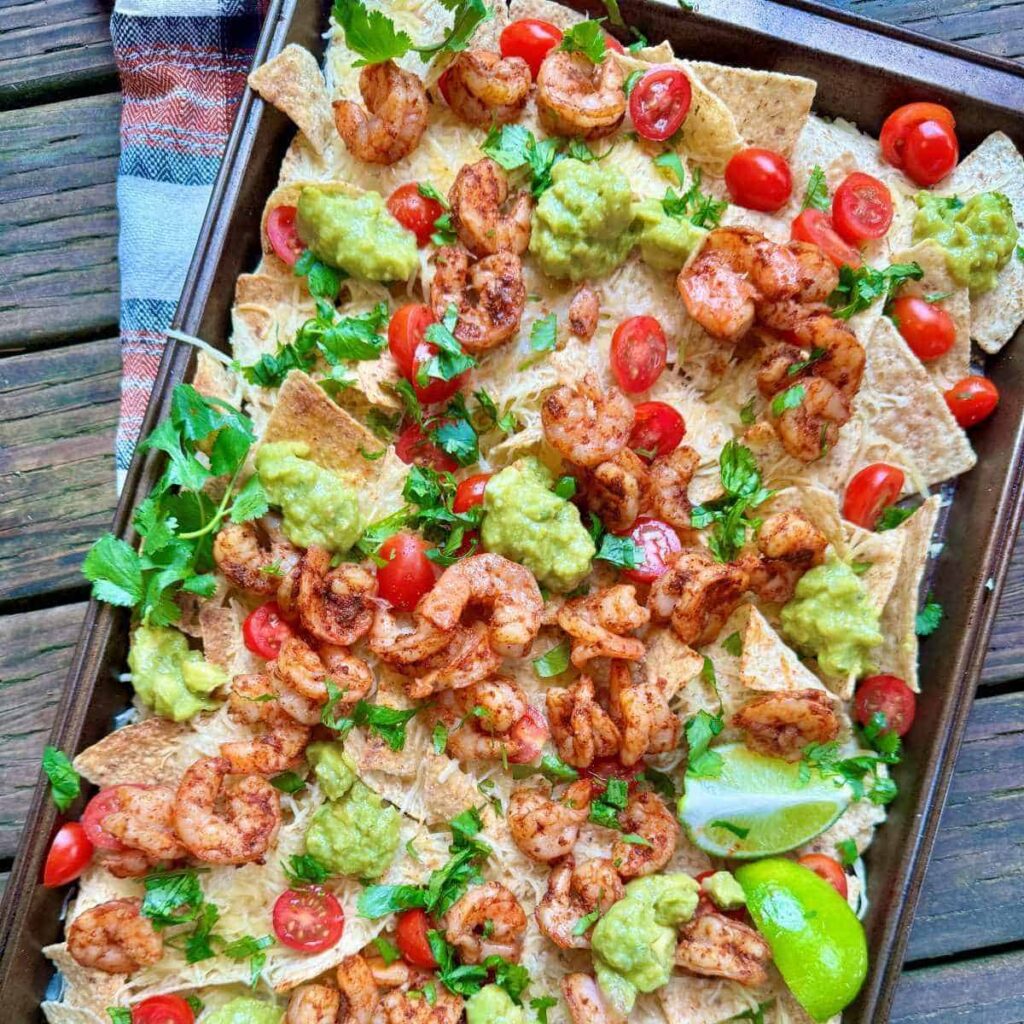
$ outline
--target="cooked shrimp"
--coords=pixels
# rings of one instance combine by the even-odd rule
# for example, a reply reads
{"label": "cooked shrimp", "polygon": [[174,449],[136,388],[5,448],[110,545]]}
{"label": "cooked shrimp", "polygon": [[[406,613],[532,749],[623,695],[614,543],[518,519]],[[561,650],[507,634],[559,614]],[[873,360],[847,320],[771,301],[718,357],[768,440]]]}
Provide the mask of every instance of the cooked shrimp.
{"label": "cooked shrimp", "polygon": [[318,983],[304,985],[296,989],[291,995],[284,1024],[372,1024],[379,999],[377,983],[369,963],[362,955],[354,954],[345,958],[336,969],[337,988]]}
{"label": "cooked shrimp", "polygon": [[420,619],[413,631],[403,631],[397,618],[386,608],[378,606],[375,611],[368,639],[369,646],[375,655],[385,662],[405,669],[422,662],[446,648],[454,639],[451,631],[439,629],[426,620]]}
{"label": "cooked shrimp", "polygon": [[374,575],[361,567],[350,563],[344,563],[334,569],[330,568],[331,555],[324,548],[309,547],[302,561],[297,602],[299,617],[303,628],[316,638],[328,644],[350,647],[368,632],[372,624],[375,605],[376,581]]}
{"label": "cooked shrimp", "polygon": [[338,990],[330,986],[317,983],[313,983],[300,986],[292,991],[283,1024],[336,1024],[340,1020],[346,1024],[351,1020],[358,1021],[362,1024],[370,1024],[372,1017],[366,1014],[361,1021],[358,1017],[353,1018],[348,1014],[341,1018],[341,995]]}
{"label": "cooked shrimp", "polygon": [[582,779],[570,784],[556,801],[549,791],[531,787],[520,787],[511,793],[506,817],[513,840],[522,852],[533,859],[542,862],[551,862],[559,859],[571,851],[577,840],[580,828],[589,816],[591,797],[590,780]]}
{"label": "cooked shrimp", "polygon": [[612,846],[611,857],[620,875],[626,879],[656,873],[670,860],[675,850],[680,831],[679,821],[658,795],[649,791],[637,791],[630,796],[626,807],[619,819],[625,833],[635,833],[647,842],[643,845],[619,839]]}
{"label": "cooked shrimp", "polygon": [[680,719],[669,707],[669,701],[675,690],[664,678],[634,684],[627,663],[613,660],[609,677],[609,709],[614,721],[621,731],[621,741],[618,752],[619,761],[626,766],[634,765],[647,754],[661,753],[674,749],[679,741]]}
{"label": "cooked shrimp", "polygon": [[648,469],[641,457],[629,448],[623,448],[613,458],[600,463],[591,469],[584,469],[580,475],[583,498],[589,511],[597,515],[608,530],[615,533],[627,533],[639,515],[648,489]]}
{"label": "cooked shrimp", "polygon": [[482,963],[488,956],[497,955],[514,962],[520,958],[527,921],[525,912],[514,894],[500,882],[490,881],[468,890],[447,912],[444,923],[446,939],[457,948],[464,963]]}
{"label": "cooked shrimp", "polygon": [[683,642],[693,646],[701,646],[714,640],[726,620],[738,605],[749,586],[749,575],[744,569],[734,564],[716,562],[701,549],[693,548],[681,551],[670,569],[652,584],[647,605],[655,621],[670,621],[674,630]]}
{"label": "cooked shrimp", "polygon": [[801,690],[772,692],[747,702],[733,715],[731,724],[745,733],[744,741],[749,748],[759,753],[792,761],[799,760],[804,747],[812,743],[829,743],[839,735],[839,722],[829,697],[823,690],[809,688]]}
{"label": "cooked shrimp", "polygon": [[431,285],[430,302],[436,316],[442,320],[449,307],[454,307],[459,315],[453,334],[467,352],[477,354],[491,349],[514,336],[519,327],[526,300],[526,292],[521,261],[514,252],[499,251],[471,263],[468,253],[459,247],[445,246],[438,250],[434,258],[436,269]]}
{"label": "cooked shrimp", "polygon": [[756,312],[754,300],[757,293],[744,274],[734,268],[727,257],[718,251],[702,251],[696,259],[680,271],[676,284],[688,314],[696,322],[712,337],[731,342],[737,341],[747,333],[753,325]]}
{"label": "cooked shrimp", "polygon": [[798,298],[805,303],[825,302],[839,283],[839,272],[837,267],[818,245],[793,240],[785,245],[796,257],[798,265]]}
{"label": "cooked shrimp", "polygon": [[488,625],[490,642],[495,651],[506,656],[524,656],[540,628],[543,602],[534,574],[521,565],[494,553],[482,553],[465,558],[445,570],[432,588],[421,600],[416,613],[440,630],[450,631],[459,626],[463,614],[470,605],[482,606],[490,610]]}
{"label": "cooked shrimp", "polygon": [[797,583],[805,572],[823,562],[828,541],[824,534],[803,514],[797,511],[783,511],[766,517],[757,534],[758,555],[744,554],[737,562],[749,573],[751,589],[764,601],[784,603],[792,598]]}
{"label": "cooked shrimp", "polygon": [[117,787],[117,801],[118,809],[105,816],[102,823],[103,829],[121,841],[124,845],[142,853],[152,862],[172,861],[184,858],[188,852],[174,831],[173,816],[175,790],[165,786],[140,787],[126,785]]}
{"label": "cooked shrimp", "polygon": [[416,148],[427,125],[429,104],[423,82],[414,74],[399,68],[392,60],[369,65],[360,72],[359,87],[365,106],[346,100],[334,101],[333,108],[336,129],[351,153],[363,162],[390,165],[407,156]]}
{"label": "cooked shrimp", "polygon": [[587,596],[568,600],[558,612],[557,622],[571,639],[571,662],[579,669],[594,657],[605,657],[634,661],[642,659],[645,652],[644,642],[626,634],[647,624],[650,619],[650,612],[636,601],[636,588],[627,584],[617,584],[597,591]]}
{"label": "cooked shrimp", "polygon": [[462,688],[443,692],[431,708],[431,717],[448,727],[446,753],[458,760],[481,760],[506,758],[515,763],[518,744],[510,735],[511,730],[527,711],[528,701],[522,689],[511,680],[499,677]]}
{"label": "cooked shrimp", "polygon": [[68,951],[77,963],[86,968],[93,968],[111,974],[130,974],[141,968],[156,964],[163,956],[163,940],[149,919],[140,915],[141,901],[137,899],[118,899],[99,904],[80,914],[71,922],[67,932]]}
{"label": "cooked shrimp", "polygon": [[437,986],[434,1002],[430,1002],[421,995],[398,991],[389,992],[382,999],[374,1024],[458,1024],[463,1018],[464,1003],[461,997],[450,992],[442,986]]}
{"label": "cooked shrimp", "polygon": [[767,968],[771,960],[771,951],[767,942],[753,928],[714,911],[704,910],[680,928],[675,963],[679,966],[698,975],[727,978],[749,987],[759,987],[767,982]]}
{"label": "cooked shrimp", "polygon": [[311,729],[297,721],[280,706],[278,691],[270,674],[250,674],[235,677],[228,703],[229,713],[235,720],[257,727],[260,734],[252,739],[221,744],[219,754],[229,762],[232,774],[259,775],[276,775],[294,766],[300,760],[311,735]]}
{"label": "cooked shrimp", "polygon": [[97,850],[94,855],[96,862],[108,870],[115,878],[136,878],[141,877],[152,872],[156,864],[153,860],[140,850],[126,848],[122,850]]}
{"label": "cooked shrimp", "polygon": [[545,58],[537,75],[537,105],[542,125],[551,134],[596,139],[612,133],[623,120],[626,106],[623,69],[610,53],[600,64],[594,64],[585,55],[553,49]]}
{"label": "cooked shrimp", "polygon": [[201,758],[187,769],[178,788],[174,815],[175,829],[190,853],[199,860],[219,864],[240,864],[260,860],[274,841],[281,821],[278,791],[266,780],[256,775],[246,775],[228,787],[226,778],[233,773],[226,758]]}
{"label": "cooked shrimp", "polygon": [[800,383],[803,390],[799,404],[793,407],[784,409],[775,421],[777,431],[784,448],[789,455],[804,462],[812,462],[825,456],[838,441],[840,428],[851,418],[851,406],[840,390],[829,381],[819,377],[809,377]]}
{"label": "cooked shrimp", "polygon": [[666,455],[657,457],[649,468],[649,484],[646,501],[651,514],[678,529],[688,531],[692,529],[691,516],[692,506],[688,494],[690,482],[700,463],[700,458],[695,450],[687,446],[682,446]]}
{"label": "cooked shrimp", "polygon": [[568,311],[568,323],[570,332],[585,341],[590,340],[596,331],[598,324],[600,312],[600,300],[598,294],[586,284],[582,284],[576,291],[570,303]]}
{"label": "cooked shrimp", "polygon": [[520,256],[528,247],[531,231],[532,198],[526,191],[520,191],[510,206],[506,207],[509,196],[508,174],[494,161],[486,157],[475,163],[461,168],[449,192],[449,200],[453,225],[463,246],[476,256],[485,257],[504,250]]}
{"label": "cooked shrimp", "polygon": [[590,934],[593,925],[584,932],[576,934],[580,920],[596,910],[603,914],[614,903],[623,897],[625,887],[610,859],[593,859],[584,861],[577,867],[571,854],[551,870],[545,894],[535,909],[535,916],[541,931],[560,948],[590,949]]}
{"label": "cooked shrimp", "polygon": [[[282,684],[279,689],[293,692],[317,711],[328,701],[327,680],[331,681],[344,694],[337,707],[338,713],[345,713],[359,700],[365,698],[373,689],[375,682],[372,670],[365,661],[352,655],[345,647],[322,643],[316,651],[298,636],[289,636],[283,642],[274,666],[274,672]],[[284,704],[286,710],[304,724],[316,724],[319,720],[319,713],[313,722],[295,714],[290,705]]]}
{"label": "cooked shrimp", "polygon": [[515,120],[523,110],[533,81],[527,62],[520,57],[503,57],[497,53],[485,50],[467,50],[458,54],[444,73],[442,91],[449,105],[459,118],[470,124],[485,127],[493,124],[504,124]]}
{"label": "cooked shrimp", "polygon": [[563,761],[577,768],[589,767],[596,758],[612,756],[618,752],[621,741],[619,730],[609,715],[596,700],[594,683],[589,676],[582,675],[568,688],[551,687],[546,692],[546,702],[552,737]]}
{"label": "cooked shrimp", "polygon": [[452,638],[446,647],[435,654],[411,666],[400,668],[401,672],[412,673],[415,677],[406,689],[410,697],[418,700],[446,690],[470,686],[488,679],[498,671],[503,658],[492,648],[489,630],[485,623],[475,621],[467,628],[462,627],[444,634]]}
{"label": "cooked shrimp", "polygon": [[582,973],[572,973],[563,976],[560,985],[573,1024],[622,1024],[626,1019],[606,1003],[603,993],[593,977]]}
{"label": "cooked shrimp", "polygon": [[219,571],[232,583],[241,589],[263,596],[273,596],[281,583],[282,565],[289,569],[298,557],[298,551],[282,539],[263,540],[255,522],[245,522],[239,524],[229,523],[223,526],[215,537],[213,545],[213,557]]}
{"label": "cooked shrimp", "polygon": [[864,348],[846,324],[825,312],[819,312],[805,318],[794,327],[793,332],[800,344],[813,353],[823,353],[808,367],[813,375],[830,381],[848,401],[852,401],[860,388],[866,359]]}
{"label": "cooked shrimp", "polygon": [[633,405],[625,395],[613,387],[607,392],[601,391],[595,374],[589,373],[574,385],[560,385],[547,394],[541,406],[542,421],[545,438],[563,457],[580,466],[591,467],[613,458],[626,447],[635,417]]}

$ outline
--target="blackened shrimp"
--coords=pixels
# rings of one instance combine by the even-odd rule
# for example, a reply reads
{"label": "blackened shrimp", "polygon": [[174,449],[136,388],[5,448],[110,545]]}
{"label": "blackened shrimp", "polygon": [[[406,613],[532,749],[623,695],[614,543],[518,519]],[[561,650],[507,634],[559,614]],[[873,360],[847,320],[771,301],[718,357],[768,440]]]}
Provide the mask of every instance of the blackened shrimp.
{"label": "blackened shrimp", "polygon": [[450,642],[438,652],[414,664],[402,667],[398,670],[413,677],[406,689],[412,699],[423,699],[433,694],[474,685],[488,679],[499,670],[503,657],[492,648],[488,626],[482,622],[473,622],[467,627],[460,627],[442,634],[450,638]]}
{"label": "blackened shrimp", "polygon": [[628,663],[613,661],[609,675],[609,711],[621,734],[618,758],[623,765],[632,766],[647,754],[663,753],[674,749],[679,741],[680,719],[670,708],[669,701],[676,689],[663,678],[637,683],[633,682]]}
{"label": "blackened shrimp", "polygon": [[568,314],[568,323],[570,332],[583,340],[590,340],[596,331],[598,324],[600,312],[600,299],[597,293],[586,284],[582,284],[576,291],[570,303]]}
{"label": "blackened shrimp", "polygon": [[490,881],[470,889],[450,908],[445,916],[444,926],[446,940],[457,948],[464,963],[482,963],[488,956],[497,955],[514,962],[520,958],[527,921],[526,915],[516,896],[502,882]]}
{"label": "blackened shrimp", "polygon": [[187,851],[174,830],[173,815],[175,792],[172,788],[164,786],[137,786],[126,785],[117,787],[117,808],[103,818],[102,827],[126,846],[142,853],[153,863],[173,861],[186,857]]}
{"label": "blackened shrimp", "polygon": [[519,191],[510,203],[507,172],[491,159],[486,157],[479,161],[461,168],[449,192],[452,222],[460,242],[475,256],[485,257],[503,250],[520,256],[529,246],[531,230],[532,199],[526,191]]}
{"label": "blackened shrimp", "polygon": [[546,691],[546,703],[552,738],[563,761],[577,768],[588,768],[596,758],[615,756],[620,747],[621,736],[618,728],[608,713],[597,701],[594,684],[590,676],[582,675],[568,688],[552,687]]}
{"label": "blackened shrimp", "polygon": [[580,931],[580,921],[597,911],[603,914],[614,903],[623,897],[624,887],[611,859],[600,858],[583,861],[578,866],[570,855],[552,869],[545,894],[535,909],[535,916],[541,931],[560,948],[590,949],[590,933],[594,922],[584,931]]}
{"label": "blackened shrimp", "polygon": [[141,901],[137,899],[118,899],[99,904],[76,916],[68,927],[67,936],[68,951],[79,965],[112,974],[130,974],[141,968],[155,964],[163,956],[163,940],[149,919],[140,915]]}
{"label": "blackened shrimp", "polygon": [[250,674],[235,677],[229,699],[229,713],[235,720],[251,726],[257,734],[251,739],[220,744],[220,754],[230,765],[232,773],[250,775],[275,775],[295,766],[300,759],[311,736],[311,728],[297,721],[282,707],[274,678],[268,674]]}
{"label": "blackened shrimp", "polygon": [[421,992],[390,991],[383,996],[373,1024],[459,1024],[463,1019],[464,1002],[461,997],[450,992],[444,986],[437,986],[433,1001],[428,1001]]}
{"label": "blackened shrimp", "polygon": [[749,573],[751,589],[764,601],[784,603],[791,599],[797,583],[805,572],[823,562],[828,542],[824,534],[801,512],[789,510],[766,516],[757,534],[757,554],[744,554],[736,561]]}
{"label": "blackened shrimp", "polygon": [[[337,714],[345,714],[357,702],[370,694],[375,684],[372,670],[365,661],[351,654],[347,648],[323,643],[316,650],[297,635],[285,638],[273,667],[274,672],[280,682],[281,702],[286,711],[304,724],[313,725],[319,721],[319,711],[328,699],[327,680],[331,681],[343,695],[336,708]],[[299,712],[309,710],[315,716],[311,722]],[[285,691],[295,694],[299,701],[287,701]]]}
{"label": "blackened shrimp", "polygon": [[229,523],[223,526],[214,538],[213,557],[218,569],[232,584],[251,593],[269,597],[275,595],[281,582],[282,574],[286,575],[298,558],[298,552],[281,537],[263,537],[255,522]]}
{"label": "blackened shrimp", "polygon": [[743,705],[732,717],[732,725],[745,733],[744,742],[752,750],[759,753],[792,761],[800,759],[803,748],[812,743],[819,744],[830,742],[838,737],[840,725],[830,698],[823,690],[810,688],[796,691],[776,691],[756,698]]}
{"label": "blackened shrimp", "polygon": [[497,53],[485,50],[467,50],[457,54],[442,76],[441,90],[450,107],[461,120],[473,125],[485,127],[494,124],[504,124],[515,120],[522,111],[530,91],[532,79],[528,64],[521,57],[503,57]]}
{"label": "blackened shrimp", "polygon": [[614,388],[602,392],[595,375],[588,373],[575,385],[561,384],[547,394],[541,408],[543,430],[547,442],[566,459],[579,466],[592,467],[613,458],[626,447],[635,418],[634,406],[623,393]]}
{"label": "blackened shrimp", "polygon": [[525,693],[511,680],[499,677],[454,690],[443,691],[429,710],[429,718],[444,725],[446,730],[446,750],[449,755],[459,761],[474,760],[504,759],[518,764],[519,744],[512,733],[514,727],[526,713],[529,706]]}
{"label": "blackened shrimp", "polygon": [[325,549],[313,546],[308,549],[302,560],[297,601],[298,614],[303,628],[317,639],[325,643],[341,646],[351,646],[368,632],[372,624],[375,606],[376,578],[364,568],[347,562],[334,569],[330,569],[331,555]]}
{"label": "blackened shrimp", "polygon": [[628,448],[622,448],[613,458],[600,463],[591,469],[584,469],[579,476],[582,487],[582,496],[588,510],[598,516],[608,531],[616,533],[624,533],[628,531],[639,515],[648,491],[649,477],[647,466],[636,452]]}
{"label": "blackened shrimp", "polygon": [[625,833],[639,835],[646,843],[627,842],[623,839],[617,840],[612,846],[611,857],[620,875],[625,878],[644,876],[657,872],[666,865],[674,853],[680,832],[680,826],[674,814],[658,795],[649,791],[638,791],[630,795],[626,808],[620,815],[619,819]]}
{"label": "blackened shrimp", "polygon": [[572,664],[579,669],[593,658],[604,657],[633,661],[643,659],[645,647],[642,641],[628,634],[650,622],[650,612],[636,601],[636,588],[627,584],[615,584],[588,595],[567,601],[558,612],[557,619],[559,626],[570,636]]}
{"label": "blackened shrimp", "polygon": [[812,462],[824,457],[838,443],[840,429],[852,416],[851,406],[840,390],[829,381],[820,377],[810,377],[799,383],[798,403],[782,409],[774,422],[780,441],[788,454],[802,462]]}
{"label": "blackened shrimp", "polygon": [[697,915],[681,927],[674,963],[686,970],[699,975],[726,978],[749,987],[759,987],[767,982],[767,968],[771,960],[771,951],[767,942],[754,929],[743,923],[711,910],[698,911]]}
{"label": "blackened shrimp", "polygon": [[713,249],[701,252],[693,262],[681,270],[677,278],[677,288],[689,316],[714,338],[734,342],[744,336],[753,325],[756,313],[755,303],[756,291],[743,272],[736,269],[726,255]]}
{"label": "blackened shrimp", "polygon": [[596,64],[580,53],[562,51],[555,48],[545,57],[537,76],[537,104],[542,126],[551,134],[596,139],[612,133],[623,120],[626,107],[623,70],[610,52],[602,62]]}
{"label": "blackened shrimp", "polygon": [[646,504],[651,514],[679,530],[688,531],[692,529],[691,517],[692,505],[688,493],[690,482],[700,463],[700,458],[695,450],[687,446],[682,446],[666,455],[657,457],[649,468]]}
{"label": "blackened shrimp", "polygon": [[347,956],[338,966],[335,975],[338,988],[320,983],[304,985],[292,992],[284,1024],[372,1024],[379,1001],[378,983],[368,959],[358,954]]}
{"label": "blackened shrimp", "polygon": [[540,862],[553,862],[570,853],[577,840],[580,828],[589,816],[591,797],[590,780],[582,779],[568,785],[557,800],[549,790],[529,786],[516,789],[511,794],[507,811],[507,820],[512,837],[518,848],[529,857]]}
{"label": "blackened shrimp", "polygon": [[386,663],[398,667],[400,671],[410,670],[447,648],[455,638],[452,631],[438,628],[424,618],[417,621],[413,630],[403,630],[400,620],[387,608],[379,605],[375,611],[367,642],[375,655]]}

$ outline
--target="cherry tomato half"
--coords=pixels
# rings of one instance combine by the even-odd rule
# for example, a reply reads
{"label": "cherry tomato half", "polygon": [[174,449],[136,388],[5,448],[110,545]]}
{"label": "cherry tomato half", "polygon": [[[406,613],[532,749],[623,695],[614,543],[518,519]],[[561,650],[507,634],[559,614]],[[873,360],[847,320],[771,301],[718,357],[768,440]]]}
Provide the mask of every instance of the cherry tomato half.
{"label": "cherry tomato half", "polygon": [[655,141],[664,141],[676,132],[688,114],[692,100],[692,91],[689,79],[680,69],[659,66],[647,72],[636,83],[629,97],[629,112],[635,129],[641,137]]}
{"label": "cherry tomato half", "polygon": [[431,308],[422,304],[409,304],[398,309],[389,321],[388,332],[389,349],[404,377],[410,382],[417,397],[422,404],[433,404],[445,401],[457,392],[466,378],[466,373],[447,381],[439,378],[428,378],[428,384],[420,386],[417,379],[419,371],[438,351],[436,346],[424,339],[428,327],[436,321]]}
{"label": "cherry tomato half", "polygon": [[999,393],[997,387],[987,377],[972,375],[961,380],[944,393],[945,400],[953,415],[961,427],[968,428],[987,418],[995,409],[999,401]]}
{"label": "cherry tomato half", "polygon": [[[893,166],[904,169],[913,180],[922,185],[933,184],[955,167],[958,156],[958,146],[955,130],[955,120],[951,111],[943,105],[925,102],[915,102],[898,107],[885,120],[880,135],[880,145],[884,159]],[[910,134],[926,122],[931,126],[925,132],[916,132],[912,142]],[[910,147],[915,150],[913,172],[908,161]],[[946,138],[939,142],[932,126],[936,126]],[[923,171],[927,180],[914,176]]]}
{"label": "cherry tomato half", "polygon": [[396,454],[404,463],[430,467],[442,472],[454,472],[458,467],[457,461],[428,439],[418,424],[413,423],[402,430],[395,442]]}
{"label": "cherry tomato half", "polygon": [[902,296],[893,301],[890,312],[901,335],[918,358],[925,361],[940,357],[950,350],[956,339],[955,323],[949,313],[941,307],[916,296]]}
{"label": "cherry tomato half", "polygon": [[846,899],[848,894],[848,884],[846,874],[841,864],[833,858],[823,854],[808,854],[798,859],[798,863],[812,871],[831,885],[842,898]]}
{"label": "cherry tomato half", "polygon": [[946,177],[956,166],[959,156],[958,140],[953,128],[936,121],[923,121],[910,129],[905,136],[905,172],[915,183],[925,186],[931,186]]}
{"label": "cherry tomato half", "polygon": [[619,779],[628,781],[630,791],[636,788],[636,776],[642,772],[645,766],[645,762],[641,761],[631,766],[625,766],[614,756],[595,758],[590,766],[581,769],[583,775],[589,778],[592,783],[592,794],[597,795],[605,791],[609,779]]}
{"label": "cherry tomato half", "polygon": [[866,530],[874,530],[882,511],[898,499],[904,484],[904,472],[898,468],[884,463],[875,463],[864,468],[854,475],[847,486],[843,506],[843,517]]}
{"label": "cherry tomato half", "polygon": [[794,220],[791,226],[791,239],[815,244],[829,257],[836,266],[848,265],[854,268],[859,267],[862,262],[859,252],[848,244],[836,231],[827,214],[814,208],[808,208],[800,213]]}
{"label": "cherry tomato half", "polygon": [[56,888],[72,881],[79,876],[91,860],[94,848],[82,824],[78,822],[70,822],[61,826],[53,838],[44,866],[43,877],[43,885],[48,888]]}
{"label": "cherry tomato half", "polygon": [[642,552],[642,560],[636,568],[624,570],[622,576],[634,583],[651,583],[668,571],[668,564],[672,556],[683,548],[676,531],[669,524],[654,518],[641,516],[636,521],[628,534]]}
{"label": "cherry tomato half", "polygon": [[193,1011],[185,999],[177,995],[167,994],[148,998],[133,1007],[131,1013],[132,1024],[194,1024],[195,1018]]}
{"label": "cherry tomato half", "polygon": [[866,726],[876,712],[881,712],[885,717],[888,730],[894,731],[902,737],[910,730],[914,720],[916,711],[916,696],[901,678],[893,675],[876,675],[864,679],[858,686],[854,701],[855,716],[862,726]]}
{"label": "cherry tomato half", "polygon": [[541,64],[549,52],[560,43],[563,37],[562,31],[551,23],[540,19],[528,18],[512,22],[502,30],[499,40],[500,51],[503,57],[520,57],[529,65],[532,76],[536,78]]}
{"label": "cherry tomato half", "polygon": [[884,236],[891,224],[893,216],[893,202],[888,189],[882,182],[870,175],[855,171],[846,177],[836,190],[833,197],[831,210],[833,227],[844,240],[854,245]]}
{"label": "cherry tomato half", "polygon": [[266,660],[277,659],[282,643],[294,633],[288,623],[284,621],[279,607],[276,602],[271,601],[257,608],[248,615],[243,623],[243,637],[246,647],[253,653]]}
{"label": "cherry tomato half", "polygon": [[272,210],[268,217],[266,228],[269,240],[276,255],[288,265],[293,267],[305,248],[298,236],[295,222],[297,210],[295,206],[278,206]]}
{"label": "cherry tomato half", "polygon": [[685,435],[686,429],[685,422],[681,414],[670,405],[658,400],[636,404],[634,424],[629,439],[629,447],[649,463],[656,457],[666,455],[677,448]]}
{"label": "cherry tomato half", "polygon": [[619,324],[613,335],[610,351],[611,368],[620,387],[627,393],[643,392],[652,386],[665,368],[667,356],[667,342],[659,320],[648,316],[639,316],[626,319]]}
{"label": "cherry tomato half", "polygon": [[320,887],[311,886],[298,889],[290,889],[283,892],[275,902],[272,913],[273,928],[279,941],[290,948],[304,952],[317,953],[325,951],[335,946],[342,936],[345,921],[343,909],[335,897]]}
{"label": "cherry tomato half", "polygon": [[430,546],[424,539],[415,534],[400,531],[381,544],[379,556],[387,563],[377,568],[378,595],[400,611],[412,611],[422,596],[432,589],[437,576],[435,564],[427,557],[426,552]]}
{"label": "cherry tomato half", "polygon": [[443,213],[443,206],[436,200],[420,193],[418,182],[411,182],[398,187],[387,200],[387,208],[392,215],[401,225],[414,234],[420,247],[428,244],[434,231],[434,223]]}
{"label": "cherry tomato half", "polygon": [[398,948],[406,962],[414,966],[426,969],[435,969],[438,965],[430,947],[427,934],[430,928],[430,923],[425,911],[419,907],[399,913],[396,930],[396,940]]}
{"label": "cherry tomato half", "polygon": [[605,39],[606,49],[621,54],[626,53],[625,48],[619,40],[607,32],[605,34]]}
{"label": "cherry tomato half", "polygon": [[530,763],[540,756],[541,751],[550,734],[547,720],[539,709],[530,703],[524,713],[512,726],[509,732],[510,746],[507,757],[510,763],[519,764]]}
{"label": "cherry tomato half", "polygon": [[783,156],[768,149],[757,147],[751,147],[740,151],[730,158],[725,170],[725,182],[733,202],[741,206],[759,211],[774,212],[781,208],[789,199],[792,191],[792,174],[787,161]]}
{"label": "cherry tomato half", "polygon": [[492,474],[488,473],[481,473],[469,477],[459,483],[453,501],[453,511],[458,514],[465,513],[471,508],[482,504],[484,499],[484,492]]}
{"label": "cherry tomato half", "polygon": [[126,848],[121,841],[104,829],[103,822],[108,815],[121,810],[120,794],[126,789],[144,789],[149,787],[137,785],[117,785],[100,790],[87,804],[82,816],[81,821],[87,837],[95,848],[110,851],[122,851]]}

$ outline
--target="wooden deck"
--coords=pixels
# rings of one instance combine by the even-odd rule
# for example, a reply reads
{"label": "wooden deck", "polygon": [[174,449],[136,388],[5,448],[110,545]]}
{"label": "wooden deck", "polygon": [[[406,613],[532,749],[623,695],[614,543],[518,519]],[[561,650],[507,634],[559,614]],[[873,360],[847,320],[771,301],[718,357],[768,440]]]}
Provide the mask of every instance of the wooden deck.
{"label": "wooden deck", "polygon": [[[84,613],[87,590],[77,570],[91,539],[108,525],[114,504],[113,440],[118,398],[117,292],[115,179],[119,104],[108,31],[109,7],[101,0],[0,0],[0,421],[0,821],[0,872],[8,868],[16,848],[58,695]],[[1024,1020],[1024,750],[1024,543],[1020,541],[913,932],[904,979],[893,1018],[898,1024],[1014,1024]],[[835,6],[1009,57],[1024,56],[1024,1],[1007,0],[833,0]]]}

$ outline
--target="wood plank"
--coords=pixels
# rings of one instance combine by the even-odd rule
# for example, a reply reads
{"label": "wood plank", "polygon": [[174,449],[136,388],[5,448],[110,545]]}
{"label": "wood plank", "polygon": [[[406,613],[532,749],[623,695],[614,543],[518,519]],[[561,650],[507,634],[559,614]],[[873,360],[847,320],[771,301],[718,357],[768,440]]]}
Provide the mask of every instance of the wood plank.
{"label": "wood plank", "polygon": [[1017,538],[1011,563],[1004,586],[998,611],[981,680],[982,685],[1001,683],[1020,678],[1024,669],[1024,531]]}
{"label": "wood plank", "polygon": [[0,183],[0,237],[5,238],[0,257],[0,349],[19,349],[57,341],[116,333],[118,320],[117,221],[115,182],[119,144],[119,96],[114,93],[0,113],[0,164],[5,168]]}
{"label": "wood plank", "polygon": [[119,401],[120,356],[117,338],[0,359],[0,403],[5,413],[0,425],[0,492],[6,496],[0,507],[0,601],[83,587],[78,568],[87,546],[108,526],[116,503],[113,448]]}
{"label": "wood plank", "polygon": [[111,3],[103,0],[0,0],[0,109],[23,105],[43,97],[55,99],[84,91],[108,90],[117,86],[117,74],[110,38],[109,24]]}

